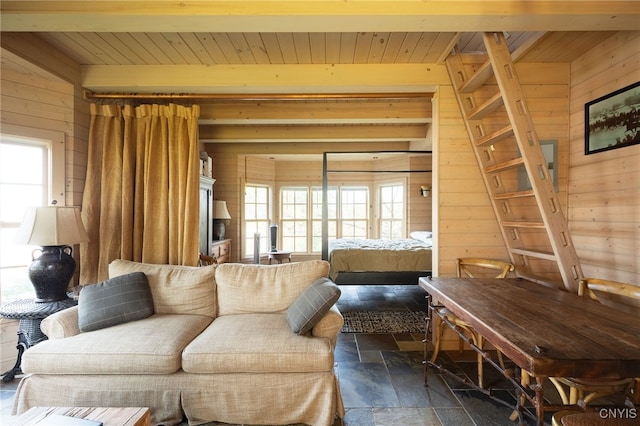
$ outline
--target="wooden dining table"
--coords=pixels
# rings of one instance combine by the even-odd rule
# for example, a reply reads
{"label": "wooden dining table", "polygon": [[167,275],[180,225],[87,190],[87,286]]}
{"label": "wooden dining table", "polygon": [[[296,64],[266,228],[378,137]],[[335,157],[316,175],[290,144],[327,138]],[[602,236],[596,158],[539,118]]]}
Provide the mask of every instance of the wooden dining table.
{"label": "wooden dining table", "polygon": [[[565,291],[518,278],[499,279],[488,278],[424,277],[419,279],[419,286],[429,294],[430,313],[435,313],[434,307],[443,306],[460,318],[466,321],[483,337],[524,372],[536,380],[526,387],[520,389],[534,405],[538,424],[543,426],[545,406],[542,383],[549,377],[600,378],[619,378],[640,377],[640,317]],[[522,411],[523,398],[519,398],[517,410]],[[426,355],[428,342],[425,338],[425,363],[430,364]]]}

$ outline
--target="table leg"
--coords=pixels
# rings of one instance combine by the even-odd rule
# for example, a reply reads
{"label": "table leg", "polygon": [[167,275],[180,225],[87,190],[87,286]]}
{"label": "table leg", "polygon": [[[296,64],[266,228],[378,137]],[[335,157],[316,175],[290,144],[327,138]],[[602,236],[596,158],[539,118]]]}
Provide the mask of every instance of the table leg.
{"label": "table leg", "polygon": [[430,342],[432,338],[432,302],[431,297],[432,296],[428,295],[424,297],[427,301],[427,316],[425,319],[425,337],[423,341],[424,347],[423,359],[424,371],[424,387],[428,386],[428,381],[429,359],[430,361],[428,350]]}
{"label": "table leg", "polygon": [[21,366],[21,362],[22,356],[25,350],[29,347],[27,339],[22,332],[18,331],[18,342],[16,347],[18,352],[17,359],[14,367],[3,374],[2,382],[7,383],[13,381],[15,378],[15,376],[22,373]]}

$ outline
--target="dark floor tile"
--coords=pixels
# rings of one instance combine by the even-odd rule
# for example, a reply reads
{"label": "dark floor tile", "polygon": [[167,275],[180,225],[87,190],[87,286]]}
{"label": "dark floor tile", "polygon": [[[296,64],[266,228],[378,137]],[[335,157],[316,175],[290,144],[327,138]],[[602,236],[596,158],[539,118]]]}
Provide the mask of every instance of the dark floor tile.
{"label": "dark floor tile", "polygon": [[[476,424],[486,426],[494,425],[501,426],[511,426],[514,424],[509,418],[515,406],[515,399],[512,395],[505,391],[496,391],[493,398],[478,391],[454,391],[454,393],[471,418]],[[525,425],[530,426],[535,425],[535,419],[528,417],[524,417]],[[497,402],[498,400],[503,401],[504,403]]]}
{"label": "dark floor tile", "polygon": [[371,408],[345,408],[344,426],[369,426],[374,425],[373,413]]}
{"label": "dark floor tile", "polygon": [[391,382],[388,372],[383,363],[359,363],[347,362],[345,363],[338,363],[338,368],[339,380],[344,406],[350,408],[381,407],[399,407],[399,402]]}
{"label": "dark floor tile", "polygon": [[395,340],[391,334],[365,334],[355,333],[355,337],[359,351],[368,350],[400,350]]}
{"label": "dark floor tile", "polygon": [[360,360],[360,358],[355,340],[354,338],[350,340],[345,340],[339,341],[336,347],[334,354],[334,358],[336,362],[356,362]]}
{"label": "dark floor tile", "polygon": [[433,408],[436,414],[442,425],[447,426],[476,426],[469,416],[463,408]]}
{"label": "dark floor tile", "polygon": [[423,356],[422,352],[411,352],[389,351],[383,351],[382,353],[388,370],[391,375],[402,374],[414,374],[419,376],[423,376],[423,366],[422,362]]}
{"label": "dark floor tile", "polygon": [[434,410],[430,408],[375,408],[373,411],[374,426],[381,426],[398,425],[409,426],[435,426],[441,424]]}

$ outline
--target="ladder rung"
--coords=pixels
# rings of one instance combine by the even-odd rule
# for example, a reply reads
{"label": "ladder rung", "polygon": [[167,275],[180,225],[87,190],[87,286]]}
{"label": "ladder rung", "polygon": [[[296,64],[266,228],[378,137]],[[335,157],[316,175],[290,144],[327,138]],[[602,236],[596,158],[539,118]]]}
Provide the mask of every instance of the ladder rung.
{"label": "ladder rung", "polygon": [[484,171],[487,173],[496,173],[515,168],[523,164],[523,160],[524,161],[522,157],[518,157],[518,158],[505,162],[490,166],[485,167]]}
{"label": "ladder rung", "polygon": [[512,253],[530,257],[552,261],[556,261],[557,260],[556,256],[552,253],[520,248],[512,248],[511,251]]}
{"label": "ladder rung", "polygon": [[561,282],[529,274],[520,273],[517,267],[516,269],[516,276],[523,279],[555,289],[564,289],[564,284]]}
{"label": "ladder rung", "polygon": [[499,200],[512,199],[518,198],[531,197],[535,196],[535,193],[531,190],[524,190],[526,191],[511,192],[507,193],[495,194],[493,196],[495,200]]}
{"label": "ladder rung", "polygon": [[538,228],[545,229],[545,226],[543,222],[518,221],[504,221],[500,223],[502,224],[502,226],[513,228]]}
{"label": "ladder rung", "polygon": [[466,82],[459,87],[459,92],[464,93],[469,93],[473,92],[479,88],[493,76],[493,70],[490,61],[486,61],[473,75],[472,74]]}
{"label": "ladder rung", "polygon": [[509,125],[497,131],[483,137],[476,139],[475,144],[476,146],[480,146],[489,145],[497,142],[504,139],[514,136],[513,128]]}
{"label": "ladder rung", "polygon": [[502,94],[499,92],[493,96],[485,102],[467,114],[467,120],[479,120],[487,116],[496,110],[500,107],[504,105]]}

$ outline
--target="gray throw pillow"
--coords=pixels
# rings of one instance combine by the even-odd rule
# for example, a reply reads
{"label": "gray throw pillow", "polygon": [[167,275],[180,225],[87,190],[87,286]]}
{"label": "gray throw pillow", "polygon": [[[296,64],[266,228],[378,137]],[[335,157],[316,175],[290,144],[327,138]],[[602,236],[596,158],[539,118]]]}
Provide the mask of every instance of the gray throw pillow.
{"label": "gray throw pillow", "polygon": [[140,271],[116,277],[97,284],[85,285],[80,292],[78,303],[78,320],[80,329],[84,332],[91,331],[149,317],[154,313],[153,301],[146,275]]}
{"label": "gray throw pillow", "polygon": [[301,293],[288,309],[286,312],[286,317],[290,327],[293,332],[299,334],[306,334],[313,328],[335,303],[339,299],[341,292],[339,288],[334,282],[327,278],[320,278],[314,282]]}

